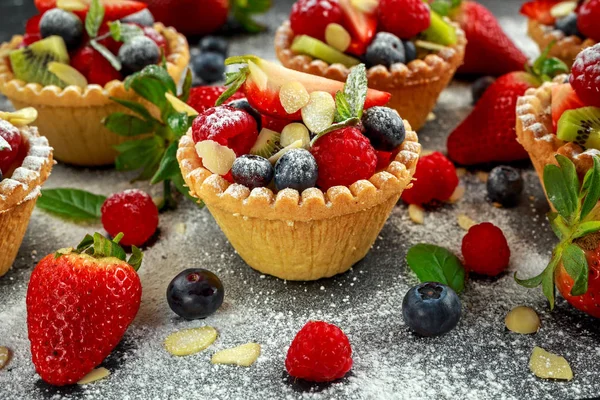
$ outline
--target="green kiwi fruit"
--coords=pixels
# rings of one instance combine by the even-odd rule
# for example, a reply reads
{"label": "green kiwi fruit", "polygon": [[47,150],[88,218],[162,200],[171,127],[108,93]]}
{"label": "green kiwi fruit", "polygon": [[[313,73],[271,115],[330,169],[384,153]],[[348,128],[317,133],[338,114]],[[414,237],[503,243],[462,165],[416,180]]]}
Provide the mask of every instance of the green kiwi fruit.
{"label": "green kiwi fruit", "polygon": [[279,133],[269,129],[263,128],[260,133],[255,144],[250,150],[250,154],[257,155],[268,159],[272,155],[278,151],[279,151],[281,147],[279,143],[280,137]]}
{"label": "green kiwi fruit", "polygon": [[457,43],[457,37],[456,32],[454,27],[448,23],[439,15],[433,11],[431,11],[431,23],[428,29],[424,31],[422,35],[424,40],[430,42],[437,43],[445,46],[449,46],[453,45]]}
{"label": "green kiwi fruit", "polygon": [[358,59],[347,55],[319,40],[306,35],[299,35],[294,41],[291,47],[291,50],[296,53],[309,55],[314,58],[320,59],[330,64],[339,63],[349,68],[360,63]]}
{"label": "green kiwi fruit", "polygon": [[570,142],[574,142],[585,148],[591,148],[600,150],[600,108],[592,106],[569,110],[564,112],[558,122],[557,137],[562,140]]}
{"label": "green kiwi fruit", "polygon": [[56,76],[47,69],[50,62],[69,63],[69,56],[63,39],[58,36],[51,36],[30,45],[30,46],[13,51],[9,55],[13,72],[16,78],[29,83],[38,83],[44,86],[51,85],[55,85],[63,88],[68,86]]}

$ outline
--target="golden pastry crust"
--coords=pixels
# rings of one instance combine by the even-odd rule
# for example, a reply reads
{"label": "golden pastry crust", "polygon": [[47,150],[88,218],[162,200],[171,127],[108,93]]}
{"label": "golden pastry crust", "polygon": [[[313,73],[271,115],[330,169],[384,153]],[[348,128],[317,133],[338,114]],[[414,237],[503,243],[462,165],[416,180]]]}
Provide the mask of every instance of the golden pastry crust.
{"label": "golden pastry crust", "polygon": [[593,46],[596,42],[589,38],[583,39],[577,36],[567,36],[561,31],[556,29],[552,26],[544,25],[534,20],[530,19],[528,22],[528,33],[532,40],[536,42],[541,52],[545,50],[550,43],[555,42],[550,51],[549,55],[560,59],[564,62],[571,68],[576,56],[585,48]]}

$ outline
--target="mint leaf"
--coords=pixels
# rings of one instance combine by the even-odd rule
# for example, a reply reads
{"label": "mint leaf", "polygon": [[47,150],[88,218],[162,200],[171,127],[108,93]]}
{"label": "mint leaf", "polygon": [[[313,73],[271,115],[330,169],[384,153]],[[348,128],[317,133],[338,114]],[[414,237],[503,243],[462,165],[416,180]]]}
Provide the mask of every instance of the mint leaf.
{"label": "mint leaf", "polygon": [[343,92],[338,90],[335,97],[336,109],[336,117],[334,121],[339,122],[352,118],[353,116],[350,106]]}
{"label": "mint leaf", "polygon": [[82,190],[76,189],[44,189],[41,196],[37,202],[37,207],[44,210],[52,213],[63,218],[79,221],[98,220],[101,216],[101,207],[107,197],[98,195]]}
{"label": "mint leaf", "polygon": [[449,251],[444,248],[438,246],[427,244],[417,244],[409,249],[407,256],[407,262],[412,271],[415,272],[421,282],[433,281],[448,285],[458,293],[462,292],[464,288],[465,276],[465,270],[457,257]]}
{"label": "mint leaf", "polygon": [[109,22],[109,27],[110,33],[112,37],[115,41],[126,43],[130,41],[134,38],[140,36],[145,35],[141,28],[134,24],[122,23],[118,20],[113,22]]}
{"label": "mint leaf", "polygon": [[568,274],[574,279],[574,284],[571,290],[571,295],[576,296],[582,295],[586,293],[588,289],[588,276],[589,272],[587,260],[583,251],[581,248],[573,244],[569,244],[564,250],[562,258],[563,265]]}
{"label": "mint leaf", "polygon": [[368,91],[368,85],[366,72],[366,68],[364,64],[359,64],[351,69],[344,87],[344,95],[350,107],[352,115],[357,117],[360,119],[362,115]]}
{"label": "mint leaf", "polygon": [[333,124],[327,128],[322,131],[316,133],[314,137],[311,141],[311,146],[320,138],[325,135],[329,133],[343,128],[353,126],[357,126],[360,122],[360,118],[354,117],[347,120],[337,123]]}
{"label": "mint leaf", "polygon": [[122,71],[122,65],[118,57],[117,57],[107,48],[95,40],[90,40],[90,45],[101,54],[104,58],[108,60],[111,65],[118,71]]}
{"label": "mint leaf", "polygon": [[152,176],[151,184],[155,184],[169,179],[178,173],[179,173],[179,165],[176,157],[178,146],[178,142],[173,142],[167,149],[164,154],[159,165],[158,169],[153,177]]}
{"label": "mint leaf", "polygon": [[95,233],[93,236],[94,243],[93,247],[94,251],[94,256],[99,257],[115,257],[123,261],[127,260],[126,259],[126,254],[122,247],[116,242],[108,239],[99,233]]}
{"label": "mint leaf", "polygon": [[566,221],[570,222],[577,205],[577,192],[572,192],[572,188],[565,178],[562,170],[558,166],[551,164],[545,165],[543,178],[544,184],[549,200],[558,212]]}
{"label": "mint leaf", "polygon": [[85,21],[85,27],[88,34],[91,39],[96,38],[101,25],[104,18],[105,11],[99,0],[92,0],[87,13]]}
{"label": "mint leaf", "polygon": [[136,136],[154,132],[154,123],[146,121],[132,115],[118,112],[110,115],[104,119],[103,124],[111,131],[121,136],[128,137]]}
{"label": "mint leaf", "polygon": [[600,199],[600,162],[598,156],[593,156],[593,166],[585,175],[582,187],[582,191],[585,198],[581,210],[580,219],[583,220],[595,207]]}
{"label": "mint leaf", "polygon": [[143,254],[139,248],[135,246],[131,246],[132,254],[127,262],[128,264],[132,266],[135,271],[138,271],[141,266],[143,259]]}

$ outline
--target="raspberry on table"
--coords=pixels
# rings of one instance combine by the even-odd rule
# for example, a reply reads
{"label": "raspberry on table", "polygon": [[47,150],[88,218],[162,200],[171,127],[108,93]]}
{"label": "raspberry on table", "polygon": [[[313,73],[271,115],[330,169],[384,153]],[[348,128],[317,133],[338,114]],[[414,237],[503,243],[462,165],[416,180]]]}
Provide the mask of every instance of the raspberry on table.
{"label": "raspberry on table", "polygon": [[[199,86],[191,89],[189,98],[187,104],[194,108],[197,112],[202,113],[208,109],[214,107],[217,100],[225,91],[227,88],[223,86]],[[244,94],[238,92],[229,98],[226,104],[233,101],[244,98]]]}
{"label": "raspberry on table", "polygon": [[583,2],[579,8],[577,18],[577,28],[583,35],[592,39],[597,42],[600,41],[600,25],[598,21],[600,17],[600,0],[588,0],[590,1]]}
{"label": "raspberry on table", "polygon": [[158,210],[151,197],[146,193],[137,189],[131,189],[120,193],[114,194],[107,199],[102,206],[101,211],[102,216],[101,220],[105,230],[113,237],[121,233],[125,234],[120,243],[128,246],[132,245],[139,246],[143,245],[156,231],[159,221]]}
{"label": "raspberry on table", "polygon": [[430,9],[426,2],[419,0],[380,0],[379,7],[379,21],[381,26],[381,30],[395,35],[402,39],[408,39],[427,29],[431,24]]}
{"label": "raspberry on table", "polygon": [[348,338],[340,328],[332,324],[322,321],[309,321],[296,335],[292,342],[287,354],[285,365],[288,372],[293,377],[315,382],[328,382],[343,378],[353,365],[352,354],[352,349]]}
{"label": "raspberry on table", "polygon": [[577,55],[571,71],[570,82],[577,95],[587,105],[600,107],[600,43],[585,49]]}
{"label": "raspberry on table", "polygon": [[435,200],[444,202],[448,200],[458,185],[459,182],[455,167],[451,161],[439,152],[435,152],[419,159],[414,177],[413,186],[402,193],[402,200],[407,203],[420,205],[427,204]]}
{"label": "raspberry on table", "polygon": [[325,31],[327,26],[332,23],[342,24],[343,15],[342,10],[337,0],[299,0],[294,3],[290,16],[291,27],[296,35],[307,35],[320,40],[325,40]]}
{"label": "raspberry on table", "polygon": [[356,127],[347,127],[327,134],[316,141],[311,150],[319,169],[319,176],[316,185],[325,190],[337,185],[348,186],[359,180],[368,179],[375,173],[378,160],[375,151],[366,137]]}
{"label": "raspberry on table", "polygon": [[465,265],[468,270],[478,274],[490,276],[496,276],[503,272],[509,264],[510,254],[510,250],[506,239],[501,229],[491,223],[487,222],[472,226],[462,240],[462,253]]}
{"label": "raspberry on table", "polygon": [[19,155],[19,151],[22,143],[22,138],[19,130],[9,122],[4,120],[0,120],[0,171],[5,174],[6,174]]}

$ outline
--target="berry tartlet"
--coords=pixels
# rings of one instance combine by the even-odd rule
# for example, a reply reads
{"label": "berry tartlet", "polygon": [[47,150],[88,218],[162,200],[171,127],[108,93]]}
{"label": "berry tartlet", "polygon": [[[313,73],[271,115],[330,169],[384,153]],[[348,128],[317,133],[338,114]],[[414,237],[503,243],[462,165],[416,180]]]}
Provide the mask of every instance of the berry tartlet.
{"label": "berry tartlet", "polygon": [[[72,11],[55,8],[40,8],[40,15],[28,21],[25,36],[18,35],[0,46],[0,92],[10,100],[16,109],[31,106],[36,108],[39,114],[36,125],[48,138],[55,150],[56,159],[66,163],[87,166],[107,165],[113,163],[117,153],[113,147],[128,139],[110,132],[102,123],[107,116],[117,112],[130,113],[127,109],[111,99],[115,98],[137,101],[137,96],[126,87],[125,77],[149,64],[159,64],[164,57],[169,74],[178,83],[182,77],[189,62],[189,48],[184,36],[160,24],[151,25],[147,18],[138,19],[125,13],[145,8],[143,3],[122,0],[119,7],[113,7],[111,2],[84,2],[92,5]],[[39,2],[44,6],[52,2]],[[74,6],[72,2],[63,4]]]}
{"label": "berry tartlet", "polygon": [[583,2],[574,1],[534,0],[524,3],[521,9],[521,13],[528,17],[528,34],[537,44],[542,52],[551,45],[549,55],[560,59],[570,67],[573,63],[577,54],[586,48],[592,46],[600,40],[600,26],[597,22],[600,18],[600,1],[594,0]]}
{"label": "berry tartlet", "polygon": [[415,130],[421,129],[433,109],[441,92],[451,80],[456,70],[463,62],[466,43],[464,32],[455,24],[433,12],[426,3],[420,0],[326,0],[322,1],[300,0],[293,5],[290,21],[285,22],[277,31],[275,39],[275,50],[280,61],[288,68],[336,80],[345,81],[352,66],[364,60],[369,68],[367,74],[370,87],[391,93],[392,97],[388,105],[405,118]]}
{"label": "berry tartlet", "polygon": [[[217,106],[206,110],[197,116],[188,134],[181,139],[177,156],[183,177],[192,195],[203,201],[237,252],[254,269],[286,280],[314,280],[343,273],[367,254],[404,189],[410,186],[420,151],[417,135],[395,110],[385,107],[391,94],[367,88],[366,68],[361,64],[351,70],[346,83],[291,70],[253,56],[228,58],[227,64],[244,64],[238,73],[229,76],[230,87],[217,102]],[[240,88],[247,98],[220,105]],[[281,132],[266,128],[262,121],[281,120]]]}
{"label": "berry tartlet", "polygon": [[0,239],[0,276],[4,275],[11,267],[17,254],[25,233],[37,199],[41,193],[40,189],[50,174],[53,164],[53,152],[46,138],[38,134],[37,128],[26,125],[35,120],[37,114],[35,109],[27,108],[14,113],[0,112]]}

